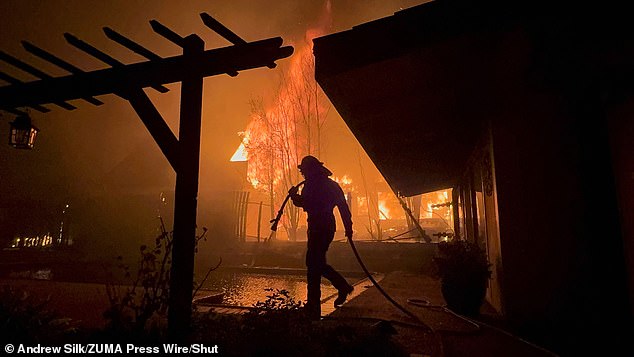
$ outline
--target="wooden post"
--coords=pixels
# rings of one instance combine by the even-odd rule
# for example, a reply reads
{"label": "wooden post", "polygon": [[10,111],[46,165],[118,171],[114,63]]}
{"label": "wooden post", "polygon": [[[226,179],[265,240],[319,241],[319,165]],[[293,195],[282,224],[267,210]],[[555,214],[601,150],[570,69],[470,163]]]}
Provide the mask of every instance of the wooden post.
{"label": "wooden post", "polygon": [[[476,189],[475,187],[476,183],[474,177],[474,171],[469,174],[469,209],[471,212],[471,217],[470,221],[473,231],[473,237],[472,241],[479,245],[483,242],[480,242],[479,229],[478,213],[477,200]],[[471,169],[476,171],[476,168]]]}
{"label": "wooden post", "polygon": [[241,235],[240,237],[242,242],[246,242],[246,231],[247,227],[248,211],[248,205],[250,193],[249,191],[245,191],[243,194],[241,205]]}
{"label": "wooden post", "polygon": [[[181,89],[180,125],[179,130],[179,165],[177,171],[175,194],[174,225],[168,320],[168,333],[171,339],[178,340],[183,340],[189,332],[191,319],[196,231],[197,201],[199,174],[200,140],[203,86],[203,77],[196,71],[187,71],[184,76]],[[183,57],[198,56],[204,52],[204,43],[197,35],[191,35],[185,38],[183,49]]]}
{"label": "wooden post", "polygon": [[257,241],[260,242],[261,234],[261,225],[262,209],[263,203],[264,202],[260,201],[258,209],[258,213],[257,232]]}
{"label": "wooden post", "polygon": [[452,203],[453,215],[454,235],[454,239],[458,239],[461,235],[460,225],[459,208],[460,210],[459,199],[459,195],[460,197],[459,191],[460,189],[458,185],[452,189]]}
{"label": "wooden post", "polygon": [[[274,195],[272,179],[269,183],[269,189],[270,207],[270,211],[271,223],[276,216],[275,208]],[[272,231],[270,235],[269,240],[275,240],[276,238],[276,231]],[[272,164],[270,170],[272,171]],[[272,178],[272,175],[268,176]]]}

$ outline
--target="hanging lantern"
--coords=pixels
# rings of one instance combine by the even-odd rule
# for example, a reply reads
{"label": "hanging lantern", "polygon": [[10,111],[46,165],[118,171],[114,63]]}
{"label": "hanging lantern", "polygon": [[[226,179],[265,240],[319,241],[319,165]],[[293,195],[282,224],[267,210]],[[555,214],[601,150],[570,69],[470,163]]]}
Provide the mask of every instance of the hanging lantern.
{"label": "hanging lantern", "polygon": [[31,124],[31,118],[27,115],[19,115],[10,125],[10,129],[9,144],[15,148],[20,149],[32,149],[34,145],[35,139],[39,129]]}

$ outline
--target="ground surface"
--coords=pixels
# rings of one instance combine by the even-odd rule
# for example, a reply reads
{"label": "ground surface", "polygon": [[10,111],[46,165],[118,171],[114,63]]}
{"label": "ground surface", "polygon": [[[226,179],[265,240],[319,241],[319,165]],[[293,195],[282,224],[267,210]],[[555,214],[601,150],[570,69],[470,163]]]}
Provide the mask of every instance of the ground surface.
{"label": "ground surface", "polygon": [[[456,315],[443,308],[444,303],[438,280],[423,274],[396,271],[383,275],[377,275],[376,279],[389,296],[417,318],[411,317],[389,303],[383,295],[367,279],[359,282],[349,300],[341,307],[335,310],[332,306],[332,297],[324,296],[322,312],[324,323],[329,323],[331,319],[346,321],[362,320],[373,321],[384,328],[387,333],[394,333],[393,339],[401,345],[413,356],[429,356],[440,357],[445,356],[494,357],[499,356],[530,357],[553,356],[553,354],[491,325],[495,319],[485,305],[481,320],[488,322],[472,321]],[[109,305],[104,284],[54,282],[43,280],[13,279],[0,279],[0,286],[9,285],[17,289],[26,291],[40,298],[50,298],[50,307],[58,311],[63,316],[69,317],[85,327],[103,327],[105,321],[103,313]],[[209,293],[201,290],[200,295]]]}
{"label": "ground surface", "polygon": [[[396,271],[386,275],[379,283],[385,292],[403,308],[415,315],[417,319],[411,317],[391,304],[376,288],[370,287],[363,293],[345,304],[330,315],[334,318],[344,319],[361,318],[372,318],[390,321],[397,333],[392,337],[407,349],[411,355],[428,356],[447,356],[454,357],[463,356],[476,357],[480,356],[493,357],[501,356],[530,357],[554,356],[555,355],[487,323],[464,318],[442,307],[445,303],[440,290],[440,284],[438,280],[427,275]],[[482,320],[495,321],[495,317],[490,307],[483,306]],[[407,301],[428,302],[426,307],[411,304]]]}

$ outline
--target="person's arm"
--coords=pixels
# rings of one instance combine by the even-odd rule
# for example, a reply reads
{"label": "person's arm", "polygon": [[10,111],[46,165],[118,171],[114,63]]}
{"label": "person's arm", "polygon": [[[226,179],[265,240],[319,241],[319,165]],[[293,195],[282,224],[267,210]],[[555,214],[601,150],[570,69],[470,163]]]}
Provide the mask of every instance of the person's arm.
{"label": "person's arm", "polygon": [[299,194],[298,193],[299,186],[294,186],[290,188],[288,192],[292,201],[295,206],[299,207],[303,207],[303,197]]}

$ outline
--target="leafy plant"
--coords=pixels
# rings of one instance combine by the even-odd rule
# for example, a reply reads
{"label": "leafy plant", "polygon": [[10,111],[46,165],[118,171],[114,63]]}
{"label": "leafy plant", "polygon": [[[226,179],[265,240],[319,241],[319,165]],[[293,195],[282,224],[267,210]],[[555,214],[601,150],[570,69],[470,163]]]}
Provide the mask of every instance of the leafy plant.
{"label": "leafy plant", "polygon": [[253,305],[254,311],[258,314],[265,313],[269,313],[277,311],[281,311],[285,312],[292,311],[297,311],[302,309],[303,303],[302,301],[296,301],[287,290],[281,289],[265,288],[264,290],[270,293],[265,301],[258,301]]}
{"label": "leafy plant", "polygon": [[490,266],[485,251],[479,247],[476,243],[458,239],[454,239],[447,242],[440,242],[438,245],[438,254],[434,259],[440,279],[453,281],[457,280],[470,279],[474,277],[484,277],[489,278],[491,274]]}
{"label": "leafy plant", "polygon": [[295,328],[299,334],[308,322],[308,316],[305,314],[303,302],[295,300],[286,289],[278,289],[266,288],[265,291],[269,292],[265,301],[259,301],[254,304],[252,309],[244,316],[252,321],[251,327],[254,328],[262,324],[262,328],[268,325],[275,325],[278,329],[283,330],[290,328]]}

